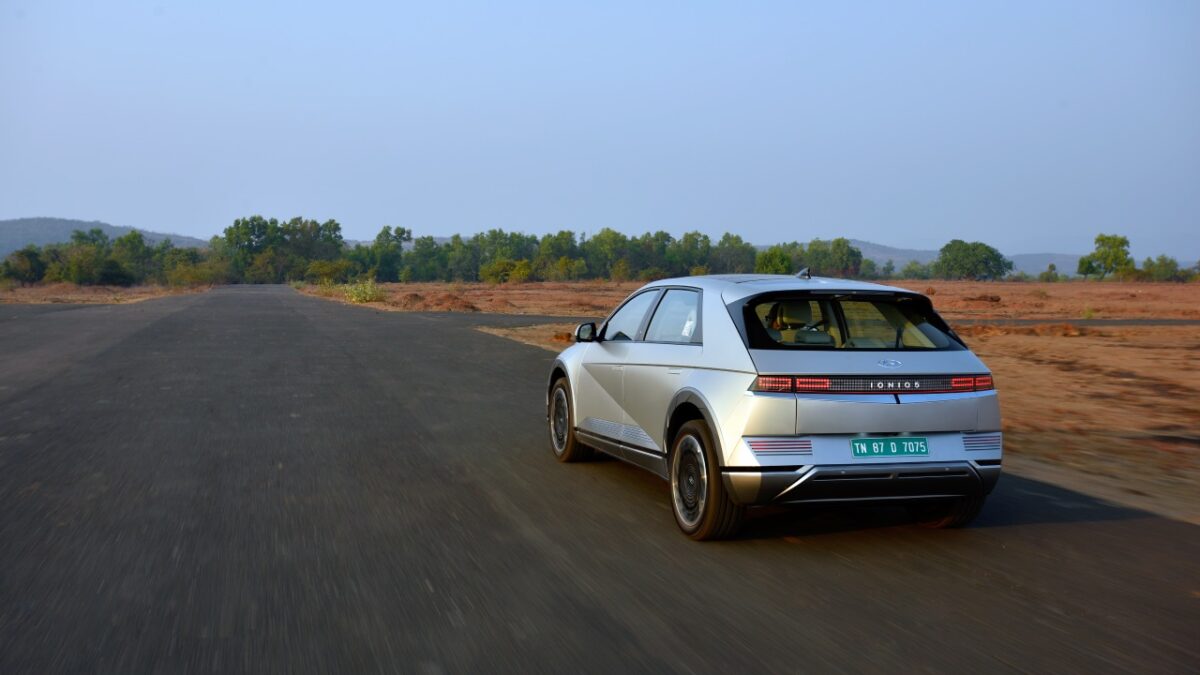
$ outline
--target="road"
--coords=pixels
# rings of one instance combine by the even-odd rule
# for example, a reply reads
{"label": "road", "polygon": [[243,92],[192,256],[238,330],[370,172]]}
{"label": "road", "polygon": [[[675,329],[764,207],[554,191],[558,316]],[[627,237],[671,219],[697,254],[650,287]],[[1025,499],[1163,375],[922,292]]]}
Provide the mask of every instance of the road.
{"label": "road", "polygon": [[233,287],[115,307],[0,307],[0,672],[620,672],[911,671],[1196,672],[1200,667],[1200,529],[1013,476],[1005,476],[975,527],[957,531],[923,531],[892,509],[773,511],[757,515],[737,541],[696,544],[676,532],[663,482],[614,460],[564,466],[553,461],[543,429],[548,352],[471,330],[478,323],[529,323],[528,317],[385,313],[302,296],[285,287]]}

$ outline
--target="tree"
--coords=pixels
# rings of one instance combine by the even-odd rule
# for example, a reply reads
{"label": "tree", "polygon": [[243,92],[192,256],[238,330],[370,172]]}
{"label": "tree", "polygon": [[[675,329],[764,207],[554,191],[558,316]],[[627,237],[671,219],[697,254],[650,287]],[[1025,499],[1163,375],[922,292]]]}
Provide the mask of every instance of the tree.
{"label": "tree", "polygon": [[595,235],[580,244],[581,253],[590,272],[599,277],[610,277],[613,265],[619,260],[627,256],[630,246],[629,239],[623,234],[609,228],[604,228]]}
{"label": "tree", "polygon": [[19,282],[23,285],[35,283],[41,280],[45,274],[47,266],[38,248],[32,245],[11,253],[0,266],[0,276],[13,279]]}
{"label": "tree", "polygon": [[98,283],[101,269],[107,259],[106,253],[99,245],[85,244],[76,244],[66,248],[64,252],[61,280],[82,285],[88,285]]}
{"label": "tree", "polygon": [[321,283],[347,282],[352,264],[347,258],[335,261],[319,260],[310,261],[305,276],[308,280]]}
{"label": "tree", "polygon": [[410,230],[398,226],[394,228],[385,225],[377,235],[373,243],[367,250],[368,269],[374,271],[373,277],[380,281],[398,281],[402,262],[404,245],[412,240],[412,234]]}
{"label": "tree", "polygon": [[762,274],[792,274],[792,259],[789,249],[784,245],[774,245],[757,254],[754,272]]}
{"label": "tree", "polygon": [[414,239],[412,250],[407,254],[405,268],[410,269],[411,279],[415,281],[429,281],[446,279],[448,271],[447,267],[446,252],[436,241],[432,236],[425,236]]}
{"label": "tree", "polygon": [[694,269],[705,268],[706,274],[711,248],[711,241],[708,236],[699,232],[694,231],[685,233],[678,240],[674,240],[667,246],[666,255],[666,269],[671,276],[682,276],[691,274]]}
{"label": "tree", "polygon": [[803,261],[796,264],[797,268],[807,267],[811,275],[824,275],[831,274],[833,269],[833,263],[830,243],[817,238],[810,241],[803,255]]}
{"label": "tree", "polygon": [[130,286],[136,281],[134,275],[116,260],[110,257],[103,260],[96,272],[96,283],[103,285]]}
{"label": "tree", "polygon": [[1085,281],[1090,276],[1099,275],[1100,271],[1096,263],[1094,256],[1089,254],[1081,257],[1078,262],[1077,267],[1077,274],[1084,277]]}
{"label": "tree", "polygon": [[1101,279],[1108,275],[1133,268],[1135,264],[1129,252],[1129,240],[1125,236],[1100,234],[1094,239],[1095,249],[1090,256],[1094,262]]}
{"label": "tree", "polygon": [[1055,263],[1049,263],[1047,270],[1044,271],[1038,275],[1038,280],[1044,282],[1056,282],[1060,280]]}
{"label": "tree", "polygon": [[709,259],[709,266],[712,272],[718,274],[733,273],[731,274],[751,273],[755,271],[757,252],[754,246],[744,241],[741,236],[725,233],[711,252]]}
{"label": "tree", "polygon": [[253,284],[270,284],[283,282],[289,265],[289,260],[283,252],[273,247],[269,247],[255,255],[245,269],[243,279]]}
{"label": "tree", "polygon": [[450,279],[462,281],[479,281],[480,259],[480,251],[477,243],[473,241],[466,241],[456,233],[444,247],[447,264],[447,273]]}
{"label": "tree", "polygon": [[1150,280],[1158,282],[1179,281],[1186,281],[1188,276],[1180,267],[1176,260],[1165,255],[1159,255],[1156,259],[1146,258],[1142,267],[1143,274]]}
{"label": "tree", "polygon": [[998,250],[981,242],[967,242],[956,239],[943,246],[931,267],[932,275],[947,279],[965,279],[1002,278],[1012,269],[1013,263],[1002,256]]}
{"label": "tree", "polygon": [[913,280],[924,279],[929,279],[931,274],[929,265],[925,265],[916,260],[909,260],[900,273],[900,278]]}
{"label": "tree", "polygon": [[579,257],[579,247],[576,241],[575,233],[569,230],[562,230],[554,234],[544,235],[539,242],[536,255],[532,262],[533,275],[539,278],[553,280],[563,280],[568,278],[570,264],[571,260]]}
{"label": "tree", "polygon": [[648,279],[665,277],[669,274],[666,270],[670,267],[669,252],[673,246],[675,240],[669,233],[660,230],[653,233],[646,233],[639,237],[630,239],[628,243],[627,252],[624,257],[628,262],[631,279],[635,273],[639,278]]}
{"label": "tree", "polygon": [[282,244],[282,235],[277,219],[268,220],[258,214],[247,218],[235,219],[234,224],[224,230],[223,242],[230,258],[236,274],[241,277],[257,256],[269,247],[275,247]]}
{"label": "tree", "polygon": [[885,278],[891,278],[895,273],[895,265],[893,259],[888,259],[881,269],[881,276]]}
{"label": "tree", "polygon": [[864,259],[861,263],[857,276],[864,279],[873,279],[878,278],[879,274],[876,264],[872,259]]}
{"label": "tree", "polygon": [[131,275],[135,282],[143,281],[149,276],[154,261],[155,251],[146,244],[143,235],[135,230],[112,241],[112,258]]}
{"label": "tree", "polygon": [[107,251],[110,241],[107,235],[99,228],[92,228],[86,233],[80,230],[73,231],[70,243],[77,246],[87,246],[94,247],[103,251]]}
{"label": "tree", "polygon": [[[861,250],[851,245],[848,239],[839,237],[830,242],[827,268],[821,270],[820,274],[847,278],[858,276],[863,262],[863,256]],[[808,247],[811,254],[812,245]]]}

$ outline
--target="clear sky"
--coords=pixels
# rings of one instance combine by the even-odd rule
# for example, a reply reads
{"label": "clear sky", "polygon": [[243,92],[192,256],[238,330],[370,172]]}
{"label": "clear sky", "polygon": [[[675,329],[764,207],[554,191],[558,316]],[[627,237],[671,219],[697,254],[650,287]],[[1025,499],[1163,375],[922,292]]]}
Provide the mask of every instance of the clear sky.
{"label": "clear sky", "polygon": [[937,248],[951,238],[986,241],[1006,252],[1086,252],[1096,232],[1125,233],[1139,257],[1165,252],[1190,261],[1200,257],[1200,1],[875,3],[727,2],[329,2],[75,2],[0,0],[0,217],[62,216],[208,237],[244,214],[337,218],[347,238],[368,239],[385,223],[436,236],[498,227],[534,232],[600,229],[735,232],[756,243],[848,236],[904,247]]}

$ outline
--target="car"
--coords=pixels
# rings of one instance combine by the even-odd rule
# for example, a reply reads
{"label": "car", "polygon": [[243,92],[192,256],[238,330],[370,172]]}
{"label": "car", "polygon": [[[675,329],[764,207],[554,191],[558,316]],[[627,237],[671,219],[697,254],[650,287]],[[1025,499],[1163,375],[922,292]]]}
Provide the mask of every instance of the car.
{"label": "car", "polygon": [[804,275],[720,275],[667,279],[647,284],[629,296],[599,325],[584,322],[575,329],[575,342],[556,357],[547,384],[547,416],[551,449],[560,462],[582,462],[599,451],[653,472],[669,483],[671,509],[682,533],[696,540],[727,538],[737,533],[748,507],[816,503],[887,503],[908,505],[920,523],[933,527],[959,527],[974,520],[1000,476],[1003,447],[998,399],[991,372],[934,309],[928,296],[887,285]]}

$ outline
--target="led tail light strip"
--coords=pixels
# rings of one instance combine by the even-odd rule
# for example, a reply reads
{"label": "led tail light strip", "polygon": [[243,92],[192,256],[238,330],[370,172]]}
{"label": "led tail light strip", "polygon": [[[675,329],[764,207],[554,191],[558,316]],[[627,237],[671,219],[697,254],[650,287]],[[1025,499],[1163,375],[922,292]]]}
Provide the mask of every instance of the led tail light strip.
{"label": "led tail light strip", "polygon": [[757,377],[751,388],[752,391],[772,393],[820,393],[877,394],[953,393],[987,391],[994,388],[992,375],[924,375],[875,377],[853,376],[790,376],[766,375]]}

